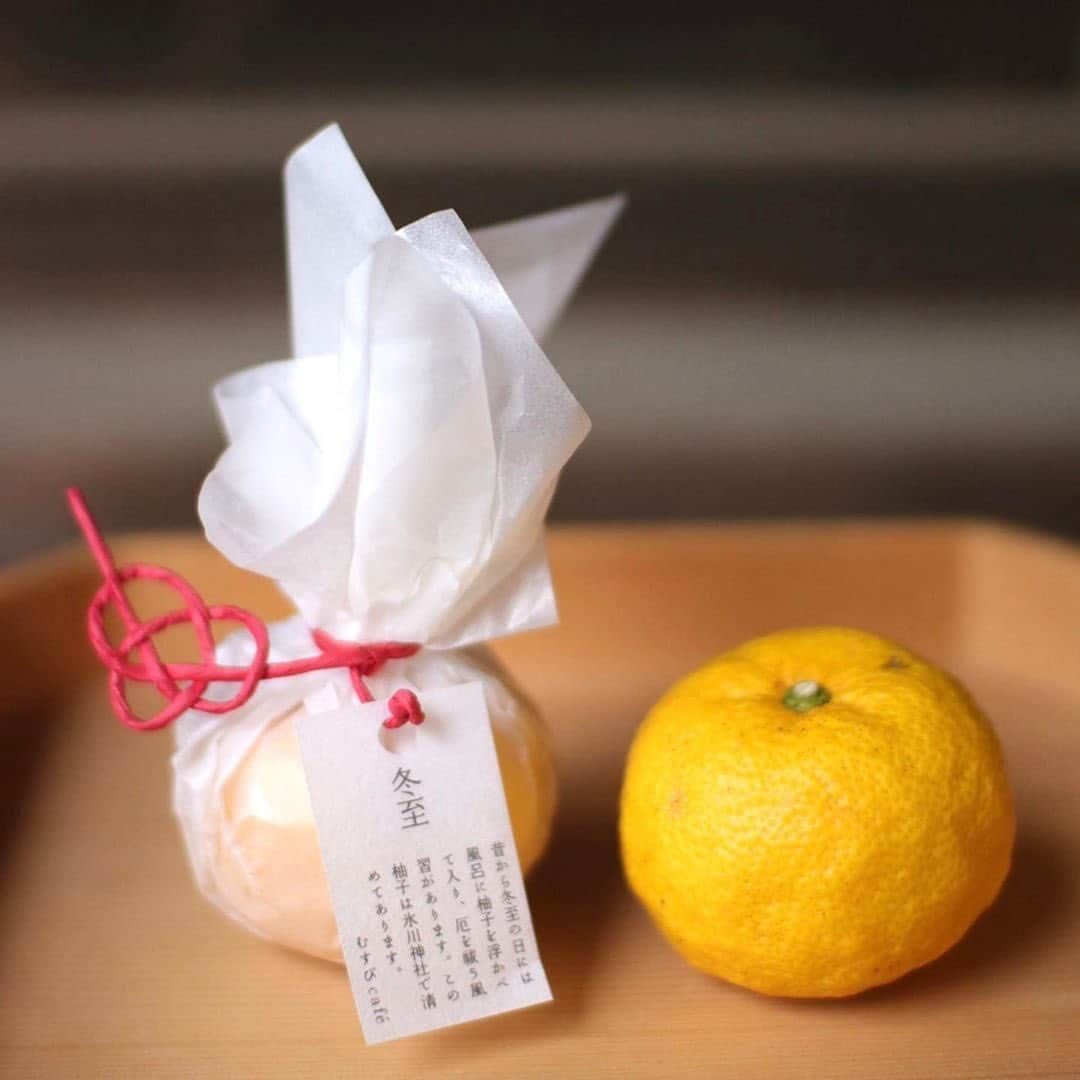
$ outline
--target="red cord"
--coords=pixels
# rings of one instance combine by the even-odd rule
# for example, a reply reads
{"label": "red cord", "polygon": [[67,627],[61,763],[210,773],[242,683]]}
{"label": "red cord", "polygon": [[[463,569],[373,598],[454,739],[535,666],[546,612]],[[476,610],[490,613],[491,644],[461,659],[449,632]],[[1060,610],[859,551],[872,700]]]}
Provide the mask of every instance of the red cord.
{"label": "red cord", "polygon": [[[138,563],[118,568],[79,488],[67,489],[69,507],[104,577],[87,610],[87,630],[92,647],[109,672],[110,701],[120,722],[137,731],[152,731],[166,726],[190,708],[219,716],[245,705],[261,681],[298,675],[314,671],[345,668],[361,702],[375,700],[363,680],[391,660],[409,658],[419,650],[419,644],[398,642],[359,644],[338,641],[319,629],[311,631],[319,655],[286,662],[268,663],[269,634],[259,617],[235,605],[206,605],[192,586],[176,573],[155,565]],[[155,580],[171,588],[181,597],[184,606],[144,622],[140,621],[122,588],[131,580]],[[254,657],[245,668],[217,664],[211,625],[216,620],[241,624],[250,634],[255,646]],[[187,622],[193,627],[201,657],[198,663],[164,663],[158,654],[152,638],[163,629]],[[389,728],[422,723],[425,716],[414,692],[401,688],[388,701],[390,715],[383,723]],[[166,700],[165,707],[149,718],[138,717],[126,699],[127,681],[151,683]],[[109,640],[104,627],[105,613],[110,603],[114,604],[127,633],[115,647]],[[204,697],[211,682],[239,683],[235,695],[221,702]],[[138,662],[128,659],[134,652],[140,657]]]}

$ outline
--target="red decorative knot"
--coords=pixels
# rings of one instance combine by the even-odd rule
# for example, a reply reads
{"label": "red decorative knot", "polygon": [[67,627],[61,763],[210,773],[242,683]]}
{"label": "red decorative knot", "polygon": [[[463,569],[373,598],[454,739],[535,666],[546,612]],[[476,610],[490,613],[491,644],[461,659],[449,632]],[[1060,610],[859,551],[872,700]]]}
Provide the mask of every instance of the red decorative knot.
{"label": "red decorative knot", "polygon": [[[311,632],[319,655],[286,662],[268,663],[269,637],[265,624],[255,615],[234,605],[206,605],[193,587],[179,575],[159,566],[137,563],[118,568],[78,488],[66,491],[70,509],[105,579],[91,601],[87,614],[88,636],[97,656],[108,669],[111,706],[122,723],[139,732],[163,728],[189,709],[220,716],[245,705],[261,681],[292,676],[319,670],[347,669],[357,696],[364,702],[375,700],[364,680],[389,661],[413,656],[421,646],[415,643],[393,642],[360,644],[338,641],[318,628]],[[155,580],[176,591],[184,606],[144,622],[137,617],[122,587],[131,580]],[[255,646],[252,661],[245,667],[218,665],[211,627],[214,622],[232,622],[246,628]],[[199,663],[164,663],[152,640],[162,629],[189,622],[197,639],[200,656]],[[401,688],[388,700],[390,715],[383,723],[389,728],[422,723],[425,717],[415,693]],[[149,718],[138,717],[126,699],[127,682],[151,683],[167,701],[161,710]],[[113,604],[125,628],[125,637],[115,646],[109,641],[103,624],[108,605]],[[236,692],[224,701],[204,697],[211,683],[238,683]]]}

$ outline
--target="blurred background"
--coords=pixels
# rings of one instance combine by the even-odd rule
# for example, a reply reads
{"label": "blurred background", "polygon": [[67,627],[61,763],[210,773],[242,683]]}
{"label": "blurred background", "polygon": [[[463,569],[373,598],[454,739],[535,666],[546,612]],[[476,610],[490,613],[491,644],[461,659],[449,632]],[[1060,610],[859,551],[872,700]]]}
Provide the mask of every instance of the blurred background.
{"label": "blurred background", "polygon": [[0,491],[5,493],[0,563],[23,557],[74,535],[59,493],[68,482],[83,485],[108,528],[194,527],[196,488],[222,446],[208,400],[210,382],[235,369],[288,354],[279,168],[290,149],[324,123],[338,119],[396,224],[451,205],[474,226],[622,189],[632,202],[548,351],[595,421],[594,434],[567,471],[553,513],[563,520],[910,514],[987,515],[1080,536],[1080,3],[1032,1],[889,5],[783,0],[714,3],[706,15],[675,5],[352,5],[338,9],[285,0],[95,3],[40,0],[8,5],[0,29]]}

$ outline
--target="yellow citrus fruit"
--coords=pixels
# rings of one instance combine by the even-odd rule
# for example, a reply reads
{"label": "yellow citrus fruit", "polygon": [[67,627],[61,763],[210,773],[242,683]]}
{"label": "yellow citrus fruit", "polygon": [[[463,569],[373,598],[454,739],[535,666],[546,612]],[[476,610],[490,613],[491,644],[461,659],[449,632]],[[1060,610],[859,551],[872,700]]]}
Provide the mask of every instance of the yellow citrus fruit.
{"label": "yellow citrus fruit", "polygon": [[851,628],[794,629],[753,640],[711,662],[673,687],[648,715],[632,744],[622,790],[619,834],[627,880],[670,942],[693,966],[765,994],[802,997],[843,997],[892,980],[938,957],[958,940],[997,894],[1008,871],[1015,830],[1014,810],[999,745],[987,720],[964,689],[947,674],[895,643]]}

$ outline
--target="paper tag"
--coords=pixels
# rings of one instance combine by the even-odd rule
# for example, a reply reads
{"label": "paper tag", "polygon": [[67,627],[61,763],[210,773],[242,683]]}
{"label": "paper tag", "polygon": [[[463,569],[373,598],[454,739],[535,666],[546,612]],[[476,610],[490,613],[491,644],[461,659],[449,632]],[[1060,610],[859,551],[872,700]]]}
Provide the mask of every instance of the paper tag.
{"label": "paper tag", "polygon": [[552,997],[538,951],[513,838],[482,686],[471,683],[422,693],[425,723],[389,731],[381,726],[388,713],[386,702],[354,703],[319,713],[316,701],[295,722],[320,845],[348,973],[367,1043],[374,1044],[549,1001]]}

